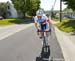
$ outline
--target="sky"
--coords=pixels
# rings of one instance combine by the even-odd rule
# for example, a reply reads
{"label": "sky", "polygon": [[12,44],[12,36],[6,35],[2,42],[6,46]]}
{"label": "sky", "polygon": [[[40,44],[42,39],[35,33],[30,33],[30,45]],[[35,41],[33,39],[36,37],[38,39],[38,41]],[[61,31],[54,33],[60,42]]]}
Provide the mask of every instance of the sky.
{"label": "sky", "polygon": [[0,0],[0,2],[6,2],[11,0]]}
{"label": "sky", "polygon": [[[54,4],[54,2],[55,0],[40,0],[41,2],[40,7],[47,11],[47,10],[51,10],[51,9]],[[55,10],[60,10],[60,0],[56,0],[56,3],[54,9]],[[6,2],[11,0],[0,0],[0,2]],[[66,8],[66,4],[65,6],[62,2],[62,9]]]}
{"label": "sky", "polygon": [[[41,0],[41,5],[40,3],[41,7],[42,8],[45,10],[51,10],[51,9],[54,4],[55,0]],[[60,0],[56,0],[56,4],[55,5],[54,10],[60,10]],[[66,8],[67,6],[62,3],[62,9]]]}

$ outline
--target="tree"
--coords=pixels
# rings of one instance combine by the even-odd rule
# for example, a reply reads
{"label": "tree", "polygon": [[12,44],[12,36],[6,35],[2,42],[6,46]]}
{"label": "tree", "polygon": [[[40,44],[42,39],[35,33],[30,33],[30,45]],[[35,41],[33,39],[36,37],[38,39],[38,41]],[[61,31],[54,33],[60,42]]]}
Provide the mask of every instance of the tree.
{"label": "tree", "polygon": [[14,6],[16,9],[16,10],[21,12],[24,16],[24,18],[26,13],[27,13],[31,15],[34,15],[35,11],[39,8],[39,0],[10,0],[13,2]]}
{"label": "tree", "polygon": [[29,9],[29,14],[35,16],[36,12],[40,7],[40,0],[31,0],[30,3],[31,1],[30,11]]}
{"label": "tree", "polygon": [[66,7],[73,9],[71,10],[75,11],[75,0],[61,0],[65,2],[65,4],[69,5]]}
{"label": "tree", "polygon": [[21,12],[25,18],[26,7],[25,9],[26,5],[26,0],[11,0],[14,5],[14,6],[18,12]]}
{"label": "tree", "polygon": [[7,4],[5,3],[0,3],[0,15],[4,17],[5,18],[6,18],[7,8]]}
{"label": "tree", "polygon": [[69,11],[70,9],[66,7],[63,11]]}

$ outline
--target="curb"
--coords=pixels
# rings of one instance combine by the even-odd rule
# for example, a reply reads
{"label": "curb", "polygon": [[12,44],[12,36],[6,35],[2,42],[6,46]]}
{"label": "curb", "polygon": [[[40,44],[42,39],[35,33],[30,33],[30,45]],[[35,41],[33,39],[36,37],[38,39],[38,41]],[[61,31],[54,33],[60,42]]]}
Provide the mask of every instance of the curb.
{"label": "curb", "polygon": [[75,61],[75,46],[68,37],[69,36],[67,36],[62,32],[55,27],[54,26],[55,30],[56,36],[61,48],[65,61]]}

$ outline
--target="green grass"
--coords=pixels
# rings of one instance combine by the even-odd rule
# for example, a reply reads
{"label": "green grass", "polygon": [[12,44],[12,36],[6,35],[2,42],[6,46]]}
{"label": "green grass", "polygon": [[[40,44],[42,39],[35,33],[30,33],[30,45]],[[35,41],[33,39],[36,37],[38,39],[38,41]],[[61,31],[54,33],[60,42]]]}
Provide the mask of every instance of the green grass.
{"label": "green grass", "polygon": [[53,21],[58,21],[60,20],[56,18],[52,18]]}
{"label": "green grass", "polygon": [[75,20],[61,20],[63,21],[55,25],[60,29],[60,30],[68,33],[71,32],[75,31]]}
{"label": "green grass", "polygon": [[12,25],[13,24],[18,24],[22,22],[21,19],[2,19],[4,20],[0,20],[0,26]]}
{"label": "green grass", "polygon": [[32,16],[26,16],[27,19],[32,19]]}

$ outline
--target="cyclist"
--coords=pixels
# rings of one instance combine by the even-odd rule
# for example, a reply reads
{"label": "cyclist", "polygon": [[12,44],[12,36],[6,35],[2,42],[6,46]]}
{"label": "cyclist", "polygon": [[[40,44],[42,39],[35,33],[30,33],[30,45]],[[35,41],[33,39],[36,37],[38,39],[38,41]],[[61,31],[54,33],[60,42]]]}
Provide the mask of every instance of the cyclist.
{"label": "cyclist", "polygon": [[[44,11],[39,9],[36,13],[36,16],[34,18],[35,26],[38,32],[39,31],[46,31],[45,34],[46,32],[46,36],[48,36],[48,32],[50,29],[50,27],[51,23],[49,19],[44,13]],[[41,34],[40,38],[42,38],[44,36],[44,32],[40,32],[40,36]],[[36,33],[39,35],[39,32]]]}

